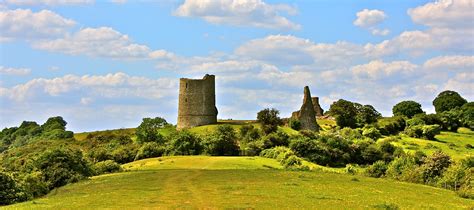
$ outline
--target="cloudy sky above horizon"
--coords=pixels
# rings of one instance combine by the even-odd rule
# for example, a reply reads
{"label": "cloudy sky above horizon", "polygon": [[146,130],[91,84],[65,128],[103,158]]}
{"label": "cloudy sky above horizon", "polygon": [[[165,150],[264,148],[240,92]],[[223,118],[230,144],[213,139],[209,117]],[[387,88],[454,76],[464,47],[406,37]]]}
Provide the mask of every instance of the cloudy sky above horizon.
{"label": "cloudy sky above horizon", "polygon": [[24,119],[42,123],[50,116],[63,116],[68,123],[68,129],[75,131],[87,131],[138,126],[143,117],[161,116],[175,124],[177,116],[177,98],[179,77],[200,78],[207,73],[216,75],[216,93],[220,119],[254,119],[259,110],[269,107],[278,108],[284,118],[301,106],[304,85],[309,85],[313,96],[319,96],[321,104],[326,111],[332,102],[341,98],[373,106],[385,116],[390,116],[393,105],[403,100],[414,100],[421,103],[425,112],[434,112],[431,102],[438,93],[447,89],[457,91],[470,102],[474,97],[474,0],[450,0],[430,1],[422,0],[338,2],[329,0],[307,1],[220,0],[161,0],[134,1],[130,0],[0,0],[0,127],[18,126]]}

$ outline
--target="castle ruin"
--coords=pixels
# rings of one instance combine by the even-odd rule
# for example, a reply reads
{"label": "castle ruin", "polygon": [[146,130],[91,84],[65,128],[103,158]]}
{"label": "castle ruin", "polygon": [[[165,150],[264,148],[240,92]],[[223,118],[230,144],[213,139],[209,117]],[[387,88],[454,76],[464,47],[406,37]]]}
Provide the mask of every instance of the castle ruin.
{"label": "castle ruin", "polygon": [[202,79],[196,79],[180,78],[178,110],[178,115],[177,128],[180,129],[217,123],[217,116],[218,112],[215,103],[215,76],[206,74]]}
{"label": "castle ruin", "polygon": [[316,112],[315,107],[313,103],[314,98],[311,98],[311,96],[310,91],[308,86],[304,86],[304,94],[303,103],[299,111],[296,111],[292,113],[292,118],[295,119],[299,120],[301,124],[301,130],[306,130],[319,131],[319,126],[316,121]]}
{"label": "castle ruin", "polygon": [[314,107],[315,113],[316,111],[316,116],[320,116],[319,117],[324,115],[324,111],[321,107],[319,103],[319,97],[312,97],[311,100],[312,98],[312,103]]}

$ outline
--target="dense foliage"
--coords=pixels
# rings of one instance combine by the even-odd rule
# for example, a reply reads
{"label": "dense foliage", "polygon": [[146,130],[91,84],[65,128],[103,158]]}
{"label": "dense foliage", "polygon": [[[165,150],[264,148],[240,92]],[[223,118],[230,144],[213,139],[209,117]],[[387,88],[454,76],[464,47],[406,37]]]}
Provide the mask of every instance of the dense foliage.
{"label": "dense foliage", "polygon": [[424,112],[423,111],[420,104],[418,102],[412,101],[403,101],[401,102],[396,104],[392,109],[393,115],[396,116],[405,116],[409,118],[410,118],[416,115],[416,114],[420,114]]}
{"label": "dense foliage", "polygon": [[282,124],[282,121],[279,116],[279,111],[275,109],[271,109],[267,108],[267,109],[262,110],[257,113],[257,121],[261,124],[263,132],[267,134],[277,131],[278,127],[278,126]]}
{"label": "dense foliage", "polygon": [[433,105],[435,108],[436,113],[441,113],[445,111],[449,111],[455,108],[457,108],[463,106],[463,105],[468,102],[458,93],[454,91],[447,90],[438,94],[438,95],[433,101]]}

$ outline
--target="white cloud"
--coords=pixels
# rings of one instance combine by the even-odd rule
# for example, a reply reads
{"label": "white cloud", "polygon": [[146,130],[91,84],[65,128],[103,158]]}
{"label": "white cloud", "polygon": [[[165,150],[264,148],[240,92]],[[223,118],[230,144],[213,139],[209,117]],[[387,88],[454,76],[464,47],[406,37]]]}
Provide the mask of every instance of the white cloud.
{"label": "white cloud", "polygon": [[383,22],[386,18],[387,17],[384,11],[378,10],[371,10],[365,9],[356,13],[357,19],[352,23],[355,25],[364,28],[369,29],[372,34],[374,35],[381,36],[385,36],[389,34],[391,32],[387,29],[378,29],[377,26],[378,25]]}
{"label": "white cloud", "polygon": [[469,99],[470,102],[474,97],[474,72],[470,71],[472,72],[465,72],[456,74],[455,77],[452,78],[447,81],[444,86],[444,90],[453,90],[458,92],[465,98]]}
{"label": "white cloud", "polygon": [[88,97],[83,97],[82,99],[81,97],[80,103],[83,105],[88,105],[94,100],[92,98]]}
{"label": "white cloud", "polygon": [[456,55],[458,56],[440,56],[432,58],[426,61],[423,65],[424,68],[430,70],[436,70],[449,71],[456,70],[473,71],[474,69],[474,56],[462,56]]}
{"label": "white cloud", "polygon": [[372,10],[364,9],[364,10],[357,12],[356,17],[357,15],[357,19],[353,22],[354,24],[355,25],[360,27],[369,28],[377,25],[384,21],[386,17],[387,17],[383,11],[379,10]]}
{"label": "white cloud", "polygon": [[208,22],[215,24],[222,24],[240,26],[246,26],[276,29],[300,29],[301,26],[292,22],[280,14],[285,13],[293,15],[297,12],[296,9],[288,5],[282,4],[268,4],[260,0],[206,0],[202,1],[198,0],[186,0],[183,4],[178,7],[174,13],[174,15],[184,17],[198,17],[202,18]]}
{"label": "white cloud", "polygon": [[137,97],[138,98],[160,98],[174,93],[177,87],[177,80],[168,78],[152,79],[142,77],[132,76],[119,72],[114,74],[100,75],[86,75],[82,76],[72,75],[67,75],[50,79],[40,78],[34,79],[22,84],[17,85],[10,88],[4,88],[1,94],[17,101],[31,100],[31,97],[39,97],[44,95],[56,97],[68,93],[76,91],[83,92],[83,94],[105,98]]}
{"label": "white cloud", "polygon": [[36,6],[40,5],[51,6],[70,5],[77,5],[90,4],[94,3],[94,0],[5,0],[5,3],[14,5],[25,6]]}
{"label": "white cloud", "polygon": [[352,73],[358,77],[365,78],[374,79],[372,80],[379,79],[385,77],[405,75],[413,76],[414,71],[418,68],[418,66],[407,61],[395,61],[387,63],[380,60],[375,60],[365,64],[361,65],[357,65],[351,68]]}
{"label": "white cloud", "polygon": [[50,40],[43,40],[37,41],[32,44],[33,48],[74,55],[85,55],[93,57],[98,57],[121,58],[130,59],[159,58],[173,55],[162,50],[160,51],[152,51],[148,46],[134,43],[128,36],[108,27],[101,27],[99,28],[85,28],[73,34],[60,39]]}
{"label": "white cloud", "polygon": [[29,9],[18,9],[14,10],[8,10],[0,11],[0,31],[2,31],[0,38],[8,40],[19,39],[47,38],[56,37],[64,35],[69,29],[75,25],[74,21],[63,17],[49,10],[42,10],[38,12],[33,12]]}
{"label": "white cloud", "polygon": [[32,69],[24,68],[16,68],[0,66],[0,75],[9,75],[20,76],[24,76],[30,74],[31,70]]}
{"label": "white cloud", "polygon": [[446,28],[455,28],[462,27],[460,28],[473,27],[474,25],[474,2],[471,0],[439,0],[434,2],[430,2],[424,5],[408,10],[408,13],[411,17],[414,22],[420,24],[426,25],[431,27]]}
{"label": "white cloud", "polygon": [[375,28],[371,29],[371,32],[373,35],[384,36],[388,35],[390,32],[390,30],[386,29],[378,29]]}

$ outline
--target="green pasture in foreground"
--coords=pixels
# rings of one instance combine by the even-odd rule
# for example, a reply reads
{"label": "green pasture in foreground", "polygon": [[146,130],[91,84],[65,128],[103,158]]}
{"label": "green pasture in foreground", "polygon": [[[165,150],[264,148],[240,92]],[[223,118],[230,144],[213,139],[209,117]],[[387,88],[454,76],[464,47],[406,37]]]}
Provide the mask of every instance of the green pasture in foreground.
{"label": "green pasture in foreground", "polygon": [[45,197],[31,201],[5,207],[5,209],[34,209],[38,208],[57,209],[85,209],[108,208],[117,209],[148,208],[256,208],[273,209],[277,208],[310,209],[314,208],[329,209],[392,209],[397,207],[404,209],[469,209],[474,207],[474,201],[457,197],[454,192],[428,186],[394,181],[387,179],[379,179],[335,173],[290,171],[275,169],[280,167],[275,160],[257,157],[222,157],[188,156],[186,157],[166,157],[143,160],[123,165],[131,171],[94,177],[89,180],[65,186],[53,191]]}
{"label": "green pasture in foreground", "polygon": [[470,133],[466,131],[463,133],[445,132],[441,132],[441,134],[435,136],[436,140],[428,140],[408,137],[404,136],[400,141],[392,143],[398,146],[400,146],[409,151],[420,150],[427,154],[431,154],[437,150],[441,150],[456,160],[462,159],[474,155],[474,149],[468,148],[467,144],[474,145],[474,133]]}

